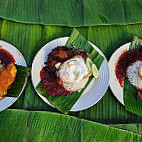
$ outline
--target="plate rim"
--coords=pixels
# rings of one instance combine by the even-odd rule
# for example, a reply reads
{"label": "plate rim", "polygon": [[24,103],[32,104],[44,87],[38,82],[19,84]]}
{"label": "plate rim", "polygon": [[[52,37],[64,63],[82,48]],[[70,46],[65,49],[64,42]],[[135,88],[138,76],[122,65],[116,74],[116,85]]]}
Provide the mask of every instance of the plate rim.
{"label": "plate rim", "polygon": [[[25,79],[25,81],[23,85],[22,89],[17,97],[8,97],[11,98],[15,98],[15,100],[11,103],[13,104],[9,104],[5,109],[0,110],[0,112],[1,112],[5,110],[14,104],[19,98],[22,94],[26,86],[28,78],[28,75]],[[25,65],[23,66],[27,67],[27,64],[25,59],[23,55],[19,50],[20,49],[16,48],[17,47],[12,44],[6,41],[2,40],[0,40],[0,42],[4,42],[2,43],[10,45],[13,49],[14,47],[14,50],[17,50],[21,55],[24,61]],[[8,50],[4,48],[6,50],[9,52]],[[4,100],[6,98],[5,96]],[[13,55],[11,52],[10,53]],[[2,47],[3,47],[3,46],[2,45]],[[2,98],[2,100],[3,100],[3,99]]]}
{"label": "plate rim", "polygon": [[[113,66],[110,64],[114,56],[118,51],[119,54],[120,51],[119,50],[123,48],[125,48],[122,50],[127,50],[128,49],[130,44],[132,43],[130,42],[128,42],[122,45],[114,51],[110,58],[108,63],[109,67],[109,69],[110,73],[109,71],[110,75],[111,76],[111,71],[110,66]],[[114,96],[118,101],[120,103],[124,106],[125,106],[124,102],[124,98],[123,101],[119,99],[119,98],[116,94],[112,86],[114,85],[111,85],[111,81],[112,77],[111,77],[110,78],[109,85],[110,89]],[[117,58],[118,61],[119,58],[123,53]],[[116,76],[114,72],[115,78]],[[123,93],[122,95],[124,95]],[[128,47],[125,47],[126,46]],[[115,63],[116,65],[116,62]],[[118,81],[117,80],[117,82],[118,82]]]}
{"label": "plate rim", "polygon": [[[31,78],[32,84],[37,94],[42,100],[43,101],[50,106],[54,108],[55,108],[55,106],[51,104],[48,100],[49,99],[45,99],[48,101],[46,102],[44,101],[42,97],[46,98],[40,94],[37,90],[34,84],[33,79],[33,66],[35,59],[39,53],[43,48],[47,48],[46,47],[50,42],[54,42],[56,40],[61,39],[66,40],[70,37],[68,36],[64,36],[66,37],[59,37],[52,40],[51,40],[41,47],[40,49],[36,54],[34,58],[32,63],[31,74]],[[103,56],[105,61],[107,62],[108,74],[108,81],[106,87],[103,92],[102,94],[103,94],[97,101],[97,102],[93,104],[88,107],[81,109],[76,109],[78,110],[72,109],[73,107],[70,109],[70,112],[76,112],[85,110],[91,107],[99,102],[105,94],[109,86],[109,81],[110,77],[109,70],[108,61],[106,57],[102,51],[95,45],[89,41],[87,40],[89,43],[90,44],[91,44],[95,50],[96,50],[94,47],[94,45],[97,49],[99,53],[100,51],[102,55]]]}

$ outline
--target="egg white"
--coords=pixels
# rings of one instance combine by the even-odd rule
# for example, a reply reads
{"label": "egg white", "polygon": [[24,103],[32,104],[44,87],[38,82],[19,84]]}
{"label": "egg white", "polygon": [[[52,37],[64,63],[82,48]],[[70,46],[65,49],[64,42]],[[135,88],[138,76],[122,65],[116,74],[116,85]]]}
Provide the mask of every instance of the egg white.
{"label": "egg white", "polygon": [[60,66],[58,73],[58,75],[63,85],[67,90],[72,91],[76,91],[81,89],[84,88],[88,80],[90,75],[90,71],[88,69],[87,65],[85,64],[85,60],[82,56],[78,55],[66,61],[62,64]]}
{"label": "egg white", "polygon": [[142,64],[142,61],[136,61],[136,62],[132,64],[132,65],[127,68],[126,75],[131,84],[136,87],[142,89],[142,79],[139,73],[139,70]]}

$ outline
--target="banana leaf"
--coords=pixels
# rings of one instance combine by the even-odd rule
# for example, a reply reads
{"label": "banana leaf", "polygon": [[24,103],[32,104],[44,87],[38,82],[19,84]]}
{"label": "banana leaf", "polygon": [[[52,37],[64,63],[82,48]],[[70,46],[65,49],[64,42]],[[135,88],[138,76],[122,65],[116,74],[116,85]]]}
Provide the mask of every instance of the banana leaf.
{"label": "banana leaf", "polygon": [[[2,112],[0,116],[0,138],[1,142],[9,142],[18,141],[23,142],[27,141],[38,142],[44,141],[53,142],[61,142],[65,141],[70,142],[99,142],[97,141],[104,142],[120,142],[124,141],[135,142],[141,142],[142,140],[142,136],[135,131],[128,131],[117,128],[113,128],[116,126],[110,126],[98,123],[85,120],[66,115],[41,111],[40,112],[36,111],[13,110],[7,110],[3,112]],[[125,126],[121,125],[121,127],[125,127],[126,125]]]}
{"label": "banana leaf", "polygon": [[[49,102],[53,105],[60,111],[64,113],[68,113],[69,111],[73,106],[79,98],[83,92],[89,84],[93,78],[93,76],[91,76],[88,81],[88,82],[84,88],[79,92],[76,91],[66,96],[61,95],[63,96],[54,97],[49,95],[45,93],[45,89],[43,88],[41,88],[41,82],[37,85],[36,89],[38,90],[40,94],[47,98]],[[91,54],[93,63],[96,64],[96,65],[98,68],[99,69],[104,59],[88,42],[76,29],[74,29],[66,44],[66,45],[68,48],[72,48],[72,46],[73,46],[84,49],[89,53]]]}
{"label": "banana leaf", "polygon": [[[54,39],[61,37],[70,36],[71,32],[72,32],[72,28],[68,27],[54,26],[47,26],[27,24],[23,24],[10,21],[6,20],[0,20],[0,39],[1,39],[10,43],[17,47],[24,56],[27,64],[30,68],[34,57],[40,48],[48,42]],[[105,26],[85,27],[81,27],[77,28],[81,35],[101,49],[102,52],[104,53],[108,60],[114,51],[122,45],[133,40],[131,39],[136,35],[142,37],[141,28],[142,30],[142,24],[133,24],[135,25],[115,26]],[[69,112],[69,115],[71,115],[89,120],[96,121],[103,123],[111,124],[120,123],[142,123],[142,119],[138,116],[126,111],[125,107],[119,103],[114,96],[109,88],[104,96],[97,104],[86,110],[78,112]],[[10,108],[13,109],[20,109],[45,111],[49,111],[56,112],[56,109],[52,108],[47,104],[38,96],[33,87],[29,76],[25,90],[19,98]]]}
{"label": "banana leaf", "polygon": [[22,90],[23,87],[25,83],[27,76],[28,78],[29,73],[29,69],[26,67],[18,65],[15,65],[17,70],[17,72],[15,80],[12,84],[10,89],[8,91],[6,97],[18,97],[18,96]]}
{"label": "banana leaf", "polygon": [[109,126],[121,129],[133,132],[134,133],[142,135],[142,124],[139,124],[132,123],[128,124],[117,124],[113,125],[115,124],[111,125],[113,124],[109,125]]}
{"label": "banana leaf", "polygon": [[12,20],[17,22],[38,24],[51,25],[57,25],[72,26],[70,27],[77,26],[87,26],[106,25],[110,25],[115,24],[119,25],[130,24],[141,23],[142,21],[142,14],[141,16],[142,11],[141,4],[142,6],[142,1],[140,0],[135,1],[133,0],[119,0],[115,1],[111,0],[102,0],[101,2],[98,0],[29,0],[31,1],[21,0],[16,1],[14,0],[0,0],[0,17],[5,19]]}
{"label": "banana leaf", "polygon": [[[88,121],[84,121],[82,124],[82,142],[100,142],[98,141],[103,142],[123,142],[127,141],[132,142],[140,142],[142,140],[142,136],[134,133],[131,133],[131,132],[118,129],[111,127],[106,125],[105,124],[103,128],[102,129],[102,124],[98,123],[94,123],[97,125],[93,125],[94,121],[93,123]],[[119,130],[121,131],[118,131]]]}
{"label": "banana leaf", "polygon": [[[138,115],[142,117],[142,99],[137,100],[137,91],[133,85],[129,82],[127,78],[126,78],[124,82],[124,102],[126,110],[127,110]],[[130,50],[132,49],[139,48],[142,44],[142,39],[139,38],[135,36],[132,42],[131,41]]]}

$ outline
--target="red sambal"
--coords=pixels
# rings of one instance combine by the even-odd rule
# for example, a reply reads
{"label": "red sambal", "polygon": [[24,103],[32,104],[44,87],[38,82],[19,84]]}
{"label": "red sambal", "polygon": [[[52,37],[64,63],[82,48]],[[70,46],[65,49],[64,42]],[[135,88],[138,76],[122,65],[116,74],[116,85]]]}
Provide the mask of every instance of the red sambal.
{"label": "red sambal", "polygon": [[45,62],[46,66],[44,67],[43,67],[40,73],[41,81],[41,87],[45,89],[46,90],[46,94],[53,96],[67,95],[71,93],[72,92],[67,91],[61,83],[56,73],[57,69],[55,68],[55,64],[59,62],[63,63],[63,62],[72,57],[75,55],[75,51],[73,51],[73,49],[63,46],[58,46],[57,48],[53,49],[51,53],[48,55],[48,59],[46,63]]}
{"label": "red sambal", "polygon": [[1,64],[6,66],[11,63],[15,63],[15,62],[14,58],[12,54],[1,47],[0,48],[0,62]]}
{"label": "red sambal", "polygon": [[65,89],[62,84],[58,83],[58,79],[59,80],[57,76],[50,71],[49,70],[47,67],[43,67],[40,73],[42,85],[40,86],[43,88],[45,88],[46,92],[46,94],[53,96],[66,95],[68,95],[70,92]]}
{"label": "red sambal", "polygon": [[142,55],[141,48],[139,49],[134,49],[124,52],[119,58],[116,65],[115,72],[117,78],[121,86],[123,87],[123,83],[125,79],[126,71],[128,67],[129,66],[130,66],[135,62],[138,60],[142,60]]}

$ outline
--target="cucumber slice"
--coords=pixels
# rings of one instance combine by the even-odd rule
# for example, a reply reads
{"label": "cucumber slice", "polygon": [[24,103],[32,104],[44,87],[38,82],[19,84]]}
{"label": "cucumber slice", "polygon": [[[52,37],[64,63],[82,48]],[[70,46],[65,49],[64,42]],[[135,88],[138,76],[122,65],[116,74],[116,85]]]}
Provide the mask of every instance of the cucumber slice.
{"label": "cucumber slice", "polygon": [[91,69],[94,77],[97,78],[98,78],[99,74],[99,72],[95,64],[92,64]]}
{"label": "cucumber slice", "polygon": [[91,59],[89,58],[86,59],[86,64],[88,68],[88,69],[91,73],[92,71],[91,67],[93,63]]}

